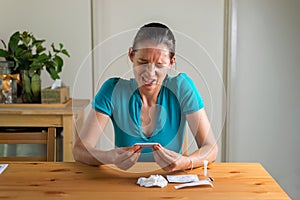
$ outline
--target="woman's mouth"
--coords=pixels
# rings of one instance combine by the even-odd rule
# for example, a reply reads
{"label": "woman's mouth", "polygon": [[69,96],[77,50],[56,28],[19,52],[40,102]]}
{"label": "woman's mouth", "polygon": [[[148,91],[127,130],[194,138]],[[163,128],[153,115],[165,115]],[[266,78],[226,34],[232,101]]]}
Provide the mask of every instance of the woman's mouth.
{"label": "woman's mouth", "polygon": [[147,86],[150,86],[154,84],[155,80],[156,79],[147,79],[143,77],[142,78],[143,84]]}

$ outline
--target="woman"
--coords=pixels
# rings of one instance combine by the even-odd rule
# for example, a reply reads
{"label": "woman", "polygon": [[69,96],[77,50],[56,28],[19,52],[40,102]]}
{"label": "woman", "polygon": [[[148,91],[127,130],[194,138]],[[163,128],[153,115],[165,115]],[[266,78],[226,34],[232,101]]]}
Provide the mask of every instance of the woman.
{"label": "woman", "polygon": [[[126,80],[119,78],[108,79],[102,86],[93,100],[93,108],[74,146],[73,152],[75,160],[91,165],[114,164],[121,169],[127,170],[138,161],[154,161],[166,171],[184,170],[202,166],[205,159],[212,163],[217,155],[218,148],[208,119],[204,109],[203,101],[193,82],[187,75],[182,73],[173,77],[167,75],[168,71],[172,68],[176,60],[175,51],[175,39],[173,34],[167,26],[159,23],[150,23],[140,28],[134,39],[133,45],[129,50],[128,55],[133,65],[134,79]],[[114,127],[116,148],[106,151],[94,148],[109,119],[111,119]],[[188,156],[182,156],[182,146],[186,125],[186,120],[200,148]],[[135,143],[152,142],[158,143],[149,148],[145,148]]]}

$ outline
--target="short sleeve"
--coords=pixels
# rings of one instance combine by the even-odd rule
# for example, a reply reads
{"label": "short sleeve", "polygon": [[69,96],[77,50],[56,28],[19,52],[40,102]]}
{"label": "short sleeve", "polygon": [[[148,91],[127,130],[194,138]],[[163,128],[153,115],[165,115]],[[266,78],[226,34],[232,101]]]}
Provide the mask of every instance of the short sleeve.
{"label": "short sleeve", "polygon": [[189,114],[197,111],[203,108],[204,106],[204,102],[194,83],[192,79],[185,74],[183,73],[178,76],[178,81],[177,79],[179,97],[178,98],[180,102],[182,111],[185,114]]}
{"label": "short sleeve", "polygon": [[92,108],[99,112],[103,113],[111,117],[113,112],[112,95],[112,93],[116,84],[119,80],[119,78],[111,78],[106,81],[105,81],[100,89],[97,93],[92,102]]}

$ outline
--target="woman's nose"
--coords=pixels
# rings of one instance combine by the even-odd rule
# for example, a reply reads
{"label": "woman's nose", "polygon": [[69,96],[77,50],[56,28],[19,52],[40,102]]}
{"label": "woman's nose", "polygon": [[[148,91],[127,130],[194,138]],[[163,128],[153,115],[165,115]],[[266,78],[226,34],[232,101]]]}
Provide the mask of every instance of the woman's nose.
{"label": "woman's nose", "polygon": [[155,64],[149,64],[148,66],[148,70],[147,71],[151,76],[155,75],[155,68],[156,70]]}

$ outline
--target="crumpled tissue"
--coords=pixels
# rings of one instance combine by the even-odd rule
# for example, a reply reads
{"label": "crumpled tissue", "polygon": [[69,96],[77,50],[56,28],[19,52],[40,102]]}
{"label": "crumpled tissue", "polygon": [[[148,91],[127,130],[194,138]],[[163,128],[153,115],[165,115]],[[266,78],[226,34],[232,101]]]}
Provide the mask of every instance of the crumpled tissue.
{"label": "crumpled tissue", "polygon": [[157,186],[162,188],[166,186],[167,186],[168,182],[163,176],[159,175],[151,175],[151,176],[147,178],[143,177],[138,178],[137,184],[141,185],[139,186],[150,187]]}

